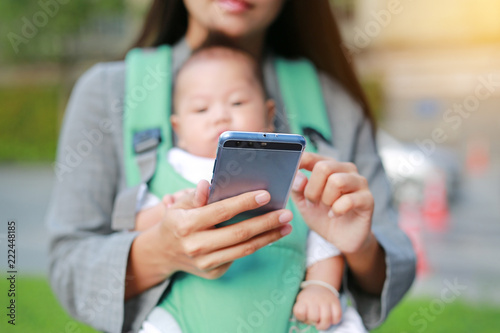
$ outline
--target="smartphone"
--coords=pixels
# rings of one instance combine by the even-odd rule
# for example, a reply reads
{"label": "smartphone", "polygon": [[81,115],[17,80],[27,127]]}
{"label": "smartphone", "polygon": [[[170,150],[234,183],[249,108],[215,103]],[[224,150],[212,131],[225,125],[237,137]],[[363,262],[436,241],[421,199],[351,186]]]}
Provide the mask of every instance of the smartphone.
{"label": "smartphone", "polygon": [[257,190],[267,190],[271,196],[271,202],[257,209],[244,213],[244,218],[258,215],[284,208],[287,203],[292,183],[298,168],[301,156],[305,148],[306,141],[303,136],[292,134],[252,132],[227,131],[221,134],[219,138],[217,153],[212,178],[208,203],[215,202],[247,192]]}

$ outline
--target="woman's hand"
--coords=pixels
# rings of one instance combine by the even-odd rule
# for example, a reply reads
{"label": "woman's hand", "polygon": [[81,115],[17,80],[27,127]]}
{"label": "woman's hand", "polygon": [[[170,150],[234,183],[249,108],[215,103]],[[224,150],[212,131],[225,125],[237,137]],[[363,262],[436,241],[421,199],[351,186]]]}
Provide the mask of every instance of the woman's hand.
{"label": "woman's hand", "polygon": [[310,153],[304,153],[299,167],[312,172],[309,181],[303,173],[298,172],[293,186],[292,197],[305,221],[309,227],[335,246],[343,253],[354,281],[359,287],[369,293],[376,295],[381,293],[386,277],[386,270],[385,253],[371,230],[372,218],[374,207],[374,199],[369,189],[367,180],[359,174],[354,164],[339,162],[333,159]]}
{"label": "woman's hand", "polygon": [[231,225],[215,229],[216,225],[229,219],[242,212],[255,209],[268,203],[271,197],[267,191],[254,191],[207,205],[208,193],[208,182],[203,181],[198,184],[197,190],[170,202],[168,197],[163,200],[169,202],[170,207],[165,207],[164,216],[161,221],[138,235],[132,244],[127,270],[126,300],[159,283],[178,271],[184,271],[204,278],[215,279],[224,274],[234,260],[250,254],[262,247],[278,240],[292,231],[289,223],[293,217],[292,213],[285,209],[272,212]]}
{"label": "woman's hand", "polygon": [[252,253],[264,246],[277,240],[291,231],[291,226],[287,224],[293,217],[290,211],[284,210],[273,212],[261,217],[256,217],[227,227],[215,228],[216,224],[226,221],[241,212],[254,209],[268,203],[270,199],[269,193],[264,191],[256,191],[209,205],[205,205],[208,199],[208,185],[207,181],[201,181],[194,193],[187,193],[184,197],[178,198],[165,212],[165,216],[159,227],[159,232],[174,245],[167,252],[174,250],[174,253],[167,253],[176,267],[175,271],[183,271],[203,277],[212,279],[220,277],[234,260]]}
{"label": "woman's hand", "polygon": [[333,159],[310,153],[304,153],[299,167],[312,172],[309,179],[302,173],[298,171],[293,185],[292,198],[309,227],[338,248],[344,254],[357,252],[365,246],[371,233],[371,220],[374,208],[374,199],[369,189],[367,180],[359,174],[354,164],[339,162]]}

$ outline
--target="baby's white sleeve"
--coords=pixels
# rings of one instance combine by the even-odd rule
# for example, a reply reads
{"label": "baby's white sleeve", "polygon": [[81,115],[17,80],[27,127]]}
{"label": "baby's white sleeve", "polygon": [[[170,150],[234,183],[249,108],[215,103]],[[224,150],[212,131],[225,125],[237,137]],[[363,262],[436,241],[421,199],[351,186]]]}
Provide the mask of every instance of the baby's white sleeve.
{"label": "baby's white sleeve", "polygon": [[332,244],[327,241],[322,237],[313,231],[309,231],[307,242],[307,249],[306,256],[307,254],[306,263],[308,268],[315,263],[328,258],[337,256],[342,253]]}
{"label": "baby's white sleeve", "polygon": [[136,212],[138,212],[145,209],[150,208],[160,203],[160,199],[153,194],[149,192],[148,193],[148,188],[146,184],[142,183],[144,184],[141,184],[139,190],[137,194],[136,208]]}

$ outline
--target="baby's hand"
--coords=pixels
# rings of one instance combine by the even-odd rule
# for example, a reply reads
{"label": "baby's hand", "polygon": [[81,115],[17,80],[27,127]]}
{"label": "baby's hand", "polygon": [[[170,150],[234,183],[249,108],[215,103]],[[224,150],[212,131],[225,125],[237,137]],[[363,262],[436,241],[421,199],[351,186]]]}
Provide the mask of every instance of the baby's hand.
{"label": "baby's hand", "polygon": [[194,188],[191,188],[187,189],[181,190],[173,194],[166,194],[162,199],[163,204],[168,208],[169,208],[175,204],[185,203],[186,202],[192,199],[193,194],[195,193],[195,189]]}
{"label": "baby's hand", "polygon": [[296,302],[293,308],[293,313],[298,320],[311,325],[315,325],[318,330],[326,330],[332,325],[339,323],[342,315],[341,305],[338,297],[324,287],[315,285],[310,285],[301,290],[297,297]]}
{"label": "baby's hand", "polygon": [[208,198],[209,184],[205,181],[200,181],[196,189],[187,189],[179,191],[173,194],[168,194],[163,197],[161,202],[150,208],[140,211],[136,216],[135,226],[134,230],[139,231],[143,231],[148,229],[158,223],[162,221],[165,215],[166,209],[171,208],[180,208],[187,209],[200,207],[206,205]]}
{"label": "baby's hand", "polygon": [[197,185],[196,189],[187,189],[179,191],[171,195],[165,195],[162,200],[163,204],[168,208],[172,207],[176,208],[189,209],[201,207],[206,205],[208,200],[209,190],[209,183],[205,180],[201,180]]}
{"label": "baby's hand", "polygon": [[144,231],[159,223],[163,219],[165,212],[166,208],[166,204],[162,201],[157,204],[149,208],[141,210],[136,215],[134,231]]}

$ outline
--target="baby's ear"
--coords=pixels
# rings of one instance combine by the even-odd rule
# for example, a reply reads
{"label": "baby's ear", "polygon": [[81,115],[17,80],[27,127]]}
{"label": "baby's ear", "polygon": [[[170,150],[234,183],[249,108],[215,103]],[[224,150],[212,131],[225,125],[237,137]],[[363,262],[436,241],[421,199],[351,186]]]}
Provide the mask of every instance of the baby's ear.
{"label": "baby's ear", "polygon": [[173,129],[176,133],[178,132],[179,120],[177,115],[175,114],[174,114],[170,116],[170,121]]}
{"label": "baby's ear", "polygon": [[267,119],[266,117],[267,122],[266,123],[268,124],[267,131],[274,131],[274,124],[275,108],[276,108],[274,100],[270,99],[268,99],[265,104],[266,105],[267,115]]}

